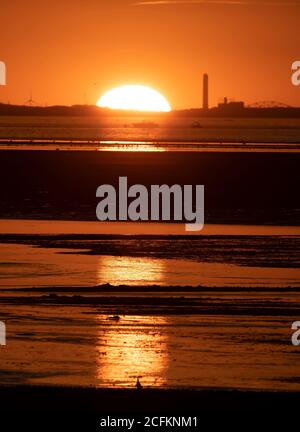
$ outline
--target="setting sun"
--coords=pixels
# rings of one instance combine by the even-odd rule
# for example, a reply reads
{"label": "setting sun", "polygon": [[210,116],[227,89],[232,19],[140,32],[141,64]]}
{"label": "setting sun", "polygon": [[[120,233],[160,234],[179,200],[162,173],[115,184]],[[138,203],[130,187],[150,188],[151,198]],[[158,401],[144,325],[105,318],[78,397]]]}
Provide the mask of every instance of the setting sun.
{"label": "setting sun", "polygon": [[101,97],[97,103],[97,106],[105,108],[130,110],[156,112],[167,112],[171,111],[171,107],[166,98],[157,91],[149,87],[138,85],[125,85],[113,89],[107,92]]}

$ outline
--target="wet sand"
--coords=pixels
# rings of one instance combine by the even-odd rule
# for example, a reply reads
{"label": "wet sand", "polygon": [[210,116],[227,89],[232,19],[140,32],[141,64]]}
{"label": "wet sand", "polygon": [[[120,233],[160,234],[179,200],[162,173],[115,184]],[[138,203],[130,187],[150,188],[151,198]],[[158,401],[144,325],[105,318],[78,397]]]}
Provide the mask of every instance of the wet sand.
{"label": "wet sand", "polygon": [[224,152],[164,152],[72,151],[0,150],[0,211],[2,218],[79,220],[96,221],[95,211],[98,201],[95,195],[97,187],[102,184],[117,185],[119,176],[127,176],[129,184],[142,184],[147,187],[152,184],[194,184],[205,185],[205,223],[299,225],[298,196],[297,186],[300,182],[299,165],[300,153],[245,153],[237,151],[233,153]]}
{"label": "wet sand", "polygon": [[[94,234],[88,222],[88,234],[83,234],[86,223],[82,222],[77,226],[77,234],[68,234],[68,224],[28,222],[22,233],[14,234],[15,223],[6,221],[6,233],[1,236],[2,244],[0,250],[3,256],[0,294],[1,318],[7,325],[9,346],[2,349],[0,380],[1,385],[45,385],[114,388],[133,388],[138,376],[145,388],[177,389],[190,388],[275,391],[300,391],[300,370],[297,362],[298,348],[291,344],[291,324],[299,319],[299,238],[296,227],[275,227],[273,236],[271,227],[259,228],[260,235],[256,235],[256,227],[227,227],[227,234],[222,235],[222,228],[216,227],[208,235],[194,236],[142,235],[134,236]],[[208,282],[209,268],[213,278]],[[59,234],[52,233],[56,226]]]}
{"label": "wet sand", "polygon": [[0,385],[48,385],[111,388],[134,388],[138,376],[144,388],[179,389],[187,388],[202,389],[228,389],[272,391],[300,391],[300,370],[297,360],[299,349],[291,344],[291,323],[300,317],[299,289],[249,290],[206,290],[201,287],[112,287],[107,285],[93,288],[59,287],[25,290],[17,295],[7,291],[0,299],[1,319],[6,322],[8,346],[1,348]]}
{"label": "wet sand", "polygon": [[[150,224],[157,235],[141,234],[144,230],[151,229],[143,224],[129,224],[128,229],[133,235],[125,234],[126,227],[108,223],[100,224],[89,222],[43,221],[18,221],[0,221],[0,242],[0,266],[1,270],[0,287],[18,288],[60,285],[69,286],[93,286],[102,284],[141,286],[152,285],[165,286],[176,285],[180,286],[233,287],[300,287],[300,244],[299,227],[291,227],[207,225],[200,235],[186,235],[181,224]],[[14,234],[15,229],[19,234]]]}
{"label": "wet sand", "polygon": [[[197,412],[246,412],[250,415],[257,410],[268,415],[296,412],[300,388],[299,349],[291,344],[291,323],[299,319],[299,289],[288,285],[286,277],[283,288],[279,286],[278,277],[274,273],[274,286],[259,284],[254,288],[204,286],[199,283],[173,286],[169,283],[148,283],[146,287],[138,281],[135,287],[119,283],[114,286],[92,284],[59,286],[58,278],[46,288],[32,284],[23,290],[12,285],[0,290],[1,319],[7,323],[8,346],[1,347],[0,401],[8,412],[68,411],[73,412],[112,412],[120,409],[124,412],[153,412],[163,406],[173,413],[193,409]],[[299,181],[299,154],[202,152],[190,153],[136,152],[69,152],[3,150],[0,154],[1,213],[2,217],[95,220],[95,189],[102,183],[115,184],[118,175],[129,175],[132,183],[156,184],[159,170],[161,183],[205,184],[208,190],[206,202],[207,222],[297,225],[299,220],[297,185]],[[37,255],[45,249],[57,248],[61,253],[66,245],[72,249],[69,259],[76,256],[82,260],[109,255],[112,264],[120,255],[133,259],[144,253],[144,258],[169,259],[175,254],[174,267],[181,254],[195,262],[199,259],[247,267],[257,276],[256,268],[298,271],[299,243],[292,233],[281,235],[275,230],[269,237],[241,236],[233,241],[231,237],[204,238],[201,243],[184,238],[126,239],[86,237],[82,238],[35,235],[16,238],[16,232],[2,233],[2,243],[34,247]],[[134,387],[138,376],[144,388],[140,393]]]}

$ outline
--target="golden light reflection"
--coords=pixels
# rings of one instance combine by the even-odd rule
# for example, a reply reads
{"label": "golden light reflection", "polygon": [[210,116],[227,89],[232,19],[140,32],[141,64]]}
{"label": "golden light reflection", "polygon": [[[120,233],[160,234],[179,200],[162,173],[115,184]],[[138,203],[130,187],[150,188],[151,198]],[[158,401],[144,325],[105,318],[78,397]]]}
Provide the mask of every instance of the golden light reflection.
{"label": "golden light reflection", "polygon": [[134,144],[130,143],[126,144],[117,144],[113,143],[115,144],[105,144],[98,148],[97,151],[108,151],[106,150],[117,152],[164,152],[168,149],[160,145],[156,144],[142,144],[144,143]]}
{"label": "golden light reflection", "polygon": [[102,315],[98,317],[100,328],[98,335],[97,352],[97,380],[99,386],[112,387],[134,387],[138,378],[143,386],[161,386],[166,385],[168,365],[167,337],[164,332],[164,326],[167,322],[167,318],[148,316],[131,316],[121,317],[120,321],[116,323],[111,321]]}
{"label": "golden light reflection", "polygon": [[136,285],[140,284],[144,285],[156,283],[160,283],[163,281],[164,269],[164,262],[160,260],[148,258],[124,257],[102,256],[99,258],[98,273],[98,283],[99,285],[107,283],[114,285],[119,285],[123,284]]}

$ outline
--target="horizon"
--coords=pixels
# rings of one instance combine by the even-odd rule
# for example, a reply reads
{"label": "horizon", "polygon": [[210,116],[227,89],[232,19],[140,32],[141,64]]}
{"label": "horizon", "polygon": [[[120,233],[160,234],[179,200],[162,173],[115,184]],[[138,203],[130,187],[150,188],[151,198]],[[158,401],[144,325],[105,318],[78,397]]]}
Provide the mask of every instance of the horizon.
{"label": "horizon", "polygon": [[[169,111],[164,112],[162,111],[158,111],[131,109],[115,108],[103,107],[96,104],[85,104],[75,103],[71,105],[67,105],[54,103],[53,105],[37,105],[25,103],[16,104],[7,102],[0,101],[0,106],[7,106],[25,108],[29,109],[60,108],[92,108],[97,110],[103,113],[110,113],[114,114],[121,113],[131,113],[141,115],[149,116],[172,115],[172,113],[180,112],[193,111],[207,112],[217,110],[219,104],[225,103],[221,101],[216,105],[205,109],[201,106],[197,107],[186,107],[174,109],[173,108]],[[290,109],[295,110],[300,109],[300,104],[297,106],[293,106],[287,105],[279,101],[262,101],[256,106],[256,103],[250,105],[244,104],[244,109],[262,110],[269,109],[284,109],[288,110]],[[274,106],[259,106],[260,103],[266,103],[274,103]],[[228,105],[232,103],[241,102],[245,102],[233,99],[228,101]]]}

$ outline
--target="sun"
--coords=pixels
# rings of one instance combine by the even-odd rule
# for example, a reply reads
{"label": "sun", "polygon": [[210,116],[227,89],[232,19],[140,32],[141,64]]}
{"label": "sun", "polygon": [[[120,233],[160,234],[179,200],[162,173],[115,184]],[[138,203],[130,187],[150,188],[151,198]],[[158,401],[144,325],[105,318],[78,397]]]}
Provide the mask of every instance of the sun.
{"label": "sun", "polygon": [[105,108],[152,112],[167,112],[171,111],[171,106],[165,97],[157,91],[149,87],[140,85],[125,85],[113,89],[107,92],[101,97],[97,103],[97,106]]}

